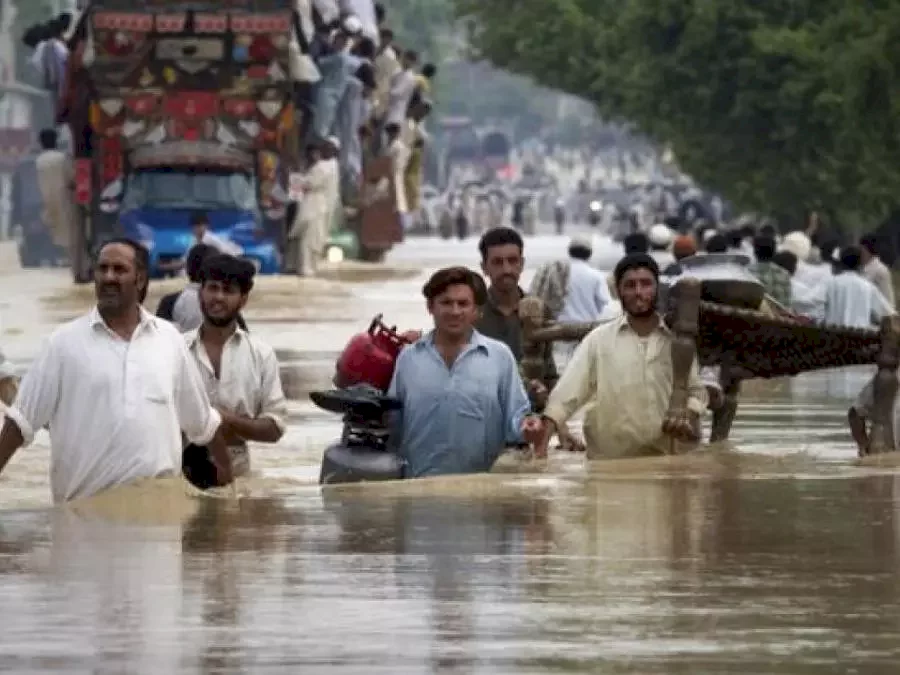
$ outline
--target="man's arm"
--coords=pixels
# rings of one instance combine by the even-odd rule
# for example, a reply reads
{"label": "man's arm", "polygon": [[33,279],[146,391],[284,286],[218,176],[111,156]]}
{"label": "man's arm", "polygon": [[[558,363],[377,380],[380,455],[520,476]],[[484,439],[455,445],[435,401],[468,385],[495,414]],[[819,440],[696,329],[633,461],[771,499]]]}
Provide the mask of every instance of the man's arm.
{"label": "man's arm", "polygon": [[286,412],[286,401],[280,378],[277,359],[273,350],[267,350],[263,359],[263,371],[260,386],[263,393],[263,403],[259,415],[255,418],[234,414],[219,410],[227,430],[244,440],[266,443],[274,443],[280,440],[285,431],[284,416]]}
{"label": "man's arm", "polygon": [[558,429],[568,421],[591,397],[595,393],[597,368],[596,339],[592,333],[579,344],[565,370],[550,394],[544,415]]}
{"label": "man's arm", "polygon": [[522,421],[533,409],[519,372],[519,368],[512,353],[507,349],[503,349],[503,356],[506,362],[503,366],[499,395],[505,426],[507,443],[522,443]]}
{"label": "man's arm", "polygon": [[709,402],[709,396],[706,386],[700,376],[699,369],[699,356],[695,355],[690,368],[688,384],[689,393],[687,403],[687,409],[699,416],[707,409]]}
{"label": "man's arm", "polygon": [[207,446],[219,472],[220,483],[226,484],[232,481],[233,475],[231,458],[221,430],[222,422],[221,415],[211,406],[200,375],[184,341],[179,338],[176,348],[180,363],[177,367],[175,402],[180,425],[189,442],[199,446]]}
{"label": "man's arm", "polygon": [[873,297],[872,303],[873,307],[871,320],[876,324],[880,323],[881,319],[895,313],[894,307],[890,303],[881,291],[874,284],[870,284],[870,292]]}
{"label": "man's arm", "polygon": [[61,365],[57,348],[52,338],[45,343],[41,352],[22,380],[14,403],[5,409],[6,418],[0,436],[0,473],[18,449],[31,443],[37,430],[46,426],[54,414],[59,400],[60,390]]}

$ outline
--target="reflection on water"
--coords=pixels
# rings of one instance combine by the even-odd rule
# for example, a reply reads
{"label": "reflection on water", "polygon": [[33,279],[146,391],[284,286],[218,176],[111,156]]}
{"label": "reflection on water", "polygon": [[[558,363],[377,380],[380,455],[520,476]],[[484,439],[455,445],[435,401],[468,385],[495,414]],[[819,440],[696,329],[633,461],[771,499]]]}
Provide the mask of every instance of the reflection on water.
{"label": "reflection on water", "polygon": [[900,649],[892,617],[900,610],[897,477],[890,476],[826,479],[743,480],[739,476],[616,480],[589,475],[545,482],[496,476],[473,487],[466,478],[429,480],[398,492],[385,485],[331,490],[290,500],[194,498],[171,480],[166,487],[142,485],[119,493],[121,504],[145,491],[171,490],[171,500],[193,504],[191,509],[172,509],[137,524],[116,518],[113,501],[85,503],[51,512],[8,513],[0,533],[0,596],[7,620],[0,648],[0,670],[21,673],[40,671],[158,673],[190,672],[515,673],[551,672],[720,673],[893,673]]}

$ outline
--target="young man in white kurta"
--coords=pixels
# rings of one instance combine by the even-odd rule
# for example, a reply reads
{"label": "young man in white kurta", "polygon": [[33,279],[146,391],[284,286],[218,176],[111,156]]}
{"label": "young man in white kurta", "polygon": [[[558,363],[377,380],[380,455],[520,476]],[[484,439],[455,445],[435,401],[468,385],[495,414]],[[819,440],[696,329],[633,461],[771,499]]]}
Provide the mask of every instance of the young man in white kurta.
{"label": "young man in white kurta", "polygon": [[[23,379],[15,403],[5,411],[7,419],[0,437],[0,470],[19,446],[31,444],[38,429],[49,426],[51,447],[51,488],[55,503],[92,495],[123,483],[177,472],[181,466],[182,432],[194,443],[208,445],[213,441],[222,418],[211,406],[198,372],[176,327],[140,308],[137,286],[146,287],[146,258],[137,263],[139,246],[114,242],[103,246],[95,273],[99,307],[54,331]],[[99,306],[130,306],[138,321],[127,340],[102,317]],[[134,265],[143,281],[134,282]]]}
{"label": "young man in white kurta", "polygon": [[[184,336],[189,351],[199,371],[210,401],[215,407],[243,417],[271,419],[282,434],[285,430],[286,401],[282,387],[277,359],[274,351],[269,345],[235,325],[233,333],[224,346],[221,358],[221,371],[218,378],[200,337],[200,329],[188,333]],[[246,442],[229,443],[234,476],[246,475],[250,470],[250,461]]]}
{"label": "young man in white kurta", "polygon": [[[270,346],[238,326],[237,319],[252,289],[255,270],[251,263],[225,255],[208,258],[201,272],[200,305],[204,319],[200,328],[185,335],[186,343],[198,369],[211,402],[222,415],[224,435],[227,441],[234,476],[246,475],[251,470],[246,441],[273,443],[280,439],[285,430],[284,418],[286,406],[276,355]],[[202,480],[204,460],[198,456],[199,448],[185,450],[185,474]]]}

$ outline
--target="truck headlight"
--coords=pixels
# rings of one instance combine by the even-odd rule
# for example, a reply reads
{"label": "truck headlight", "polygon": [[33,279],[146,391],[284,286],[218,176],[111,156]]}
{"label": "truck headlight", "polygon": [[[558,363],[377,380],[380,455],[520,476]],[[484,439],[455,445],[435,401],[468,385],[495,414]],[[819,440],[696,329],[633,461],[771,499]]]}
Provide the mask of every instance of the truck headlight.
{"label": "truck headlight", "polygon": [[594,212],[600,211],[602,206],[600,202],[598,201],[591,201],[589,205],[590,210]]}

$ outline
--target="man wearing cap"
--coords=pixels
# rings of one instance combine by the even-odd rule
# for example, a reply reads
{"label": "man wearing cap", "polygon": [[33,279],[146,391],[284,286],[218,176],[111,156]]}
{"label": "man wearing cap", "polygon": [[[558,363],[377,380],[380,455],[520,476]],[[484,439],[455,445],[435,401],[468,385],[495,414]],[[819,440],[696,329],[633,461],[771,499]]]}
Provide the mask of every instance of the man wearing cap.
{"label": "man wearing cap", "polygon": [[616,266],[614,276],[624,312],[620,318],[599,326],[582,341],[549,398],[544,414],[546,424],[541,442],[534,449],[538,456],[545,454],[552,433],[561,428],[586,404],[591,403],[585,415],[584,432],[590,459],[666,454],[671,451],[673,441],[695,443],[699,438],[699,417],[707,406],[708,394],[699,377],[697,358],[690,368],[688,407],[692,420],[671,424],[665,421],[673,386],[673,368],[671,350],[673,335],[656,310],[659,270],[655,261],[647,254],[633,254],[625,257]]}
{"label": "man wearing cap", "polygon": [[650,246],[651,254],[661,268],[665,268],[675,260],[669,250],[673,239],[673,234],[671,229],[664,224],[659,223],[650,228],[648,235]]}

